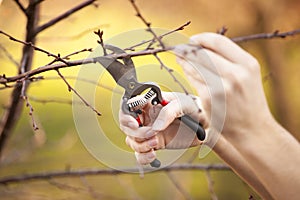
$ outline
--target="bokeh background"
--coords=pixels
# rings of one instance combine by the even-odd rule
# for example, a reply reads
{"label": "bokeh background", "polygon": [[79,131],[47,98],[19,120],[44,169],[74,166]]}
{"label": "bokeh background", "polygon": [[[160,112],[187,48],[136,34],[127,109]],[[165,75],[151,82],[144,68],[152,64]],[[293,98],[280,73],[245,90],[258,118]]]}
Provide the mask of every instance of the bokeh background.
{"label": "bokeh background", "polygon": [[[74,123],[72,113],[72,107],[67,101],[72,101],[72,94],[67,91],[67,87],[61,79],[56,79],[58,73],[48,72],[43,75],[49,79],[31,84],[28,93],[34,108],[34,116],[40,129],[33,132],[30,116],[28,114],[28,108],[24,108],[22,115],[9,139],[0,163],[0,177],[11,175],[69,169],[107,168],[88,152],[79,139]],[[153,26],[172,30],[188,21],[192,22],[182,33],[189,36],[202,32],[215,32],[225,25],[228,29],[227,36],[233,37],[265,32],[272,32],[276,30],[287,31],[299,28],[300,24],[299,18],[300,2],[296,0],[243,0],[239,1],[229,0],[214,0],[210,1],[200,0],[158,0],[146,1],[138,0],[137,4],[143,14]],[[53,179],[0,186],[0,199],[164,199],[211,199],[205,174],[201,171],[181,172],[161,172],[146,174],[143,179],[137,174],[106,175]],[[240,44],[256,57],[261,64],[264,84],[270,107],[277,120],[285,127],[299,140],[300,90],[299,91],[300,75],[299,65],[300,57],[300,35],[283,39],[261,40],[251,41]],[[54,53],[64,55],[85,48],[94,48],[98,45],[93,31],[101,28],[104,32],[104,39],[108,39],[120,33],[139,28],[145,28],[144,24],[135,16],[135,12],[128,0],[98,0],[98,7],[90,6],[80,11],[41,33],[37,40],[37,45]],[[251,194],[256,199],[260,198],[231,171],[210,172],[214,183],[214,189],[219,199],[248,199]],[[19,39],[24,39],[26,19],[12,0],[4,0],[0,7],[0,29]],[[63,12],[83,1],[77,0],[46,0],[41,5],[40,25]],[[18,62],[21,58],[22,46],[0,35],[0,43]],[[0,52],[0,74],[12,76],[17,74],[17,68],[7,57],[2,49]],[[10,99],[11,89],[0,90],[0,114],[2,115]],[[101,111],[103,115],[99,120],[109,126],[111,122],[109,116],[111,111],[109,106],[97,104],[97,109]],[[33,69],[41,66],[52,60],[44,54],[36,52],[34,58]],[[196,159],[192,163],[223,163],[212,151],[206,158]],[[118,144],[126,148],[123,142],[124,138],[117,127],[112,127],[113,138],[118,139]],[[79,67],[63,70],[64,76],[73,77],[77,75]],[[89,54],[79,54],[72,59],[83,59]],[[105,99],[107,94],[99,92],[99,98]],[[44,103],[36,100],[55,100],[55,102]],[[173,180],[183,188],[184,193],[174,184]],[[107,86],[111,86],[112,82],[107,81]],[[192,149],[191,155],[198,149]],[[27,1],[19,1],[25,5]],[[70,78],[70,84],[75,82]]]}

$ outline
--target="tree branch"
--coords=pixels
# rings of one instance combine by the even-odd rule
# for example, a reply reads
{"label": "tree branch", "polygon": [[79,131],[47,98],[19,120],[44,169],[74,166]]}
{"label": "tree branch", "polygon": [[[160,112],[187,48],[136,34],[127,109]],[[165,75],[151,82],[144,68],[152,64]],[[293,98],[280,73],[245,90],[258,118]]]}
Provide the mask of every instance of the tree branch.
{"label": "tree branch", "polygon": [[26,15],[27,15],[27,13],[26,9],[21,3],[19,0],[14,0],[17,5],[22,12]]}
{"label": "tree branch", "polygon": [[173,184],[177,189],[183,196],[185,200],[192,200],[192,198],[188,192],[179,184],[179,180],[178,182],[173,175],[169,170],[167,173],[166,171],[166,174]]}
{"label": "tree branch", "polygon": [[189,94],[188,90],[185,87],[176,77],[173,73],[174,71],[174,70],[165,65],[157,54],[153,54],[153,55],[159,63],[161,68],[161,69],[165,69],[170,75],[173,79],[175,83],[176,82],[184,92],[187,96]]}
{"label": "tree branch", "polygon": [[[184,30],[186,26],[187,26],[192,22],[190,21],[187,22],[179,27],[175,29],[165,33],[157,37],[161,40],[164,37],[171,34],[176,32],[179,31]],[[135,48],[144,44],[146,44],[150,42],[152,43],[155,39],[154,37],[154,39],[150,39],[150,40],[143,41],[140,43],[134,45],[130,47],[125,48],[124,50],[129,50],[133,51],[134,49]]]}
{"label": "tree branch", "polygon": [[[28,77],[28,78],[41,73],[48,71],[69,67],[76,66],[84,64],[94,63],[98,61],[97,60],[102,58],[104,56],[99,56],[99,57],[84,59],[85,60],[64,61],[64,63],[62,63],[51,65],[46,65],[27,72],[11,77],[0,76],[0,84],[5,84],[10,82],[14,82],[22,79],[23,78]],[[233,41],[238,43],[248,41],[260,39],[264,39],[269,38],[267,39],[278,38],[286,38],[284,37],[299,35],[300,33],[300,29],[296,29],[291,31],[279,33],[265,33],[257,34],[246,36],[231,38]],[[125,53],[116,55],[112,55],[110,54],[106,56],[111,57],[117,59],[127,57],[133,57],[147,55],[155,55],[155,54],[167,51],[174,49],[174,47],[165,47],[165,49],[149,49],[136,52]],[[131,49],[136,46],[132,46],[134,47],[125,48],[127,49]],[[145,43],[150,42],[150,39],[149,41],[145,41]],[[56,56],[55,55],[53,54],[55,58]]]}
{"label": "tree branch", "polygon": [[[70,67],[77,66],[85,64],[95,63],[100,59],[104,57],[105,56],[98,56],[100,57],[89,58],[80,60],[68,61],[63,62],[65,63],[61,63],[50,65],[46,65],[18,75],[16,76],[8,77],[1,75],[0,76],[0,84],[5,84],[11,82],[15,82],[24,78],[29,78],[35,75],[40,74],[47,71],[56,70],[58,69]],[[127,57],[132,57],[148,55],[152,55],[154,54],[164,52],[173,49],[173,47],[169,47],[165,49],[153,49],[145,50],[137,52],[124,53],[120,54],[110,54],[106,56],[109,57],[116,59]]]}
{"label": "tree branch", "polygon": [[101,113],[99,112],[92,106],[77,92],[68,82],[65,78],[60,72],[58,69],[56,70],[58,74],[68,87],[68,91],[70,92],[73,91],[82,101],[86,106],[90,108],[99,116],[101,116]]}
{"label": "tree branch", "polygon": [[37,29],[36,27],[35,35],[52,26],[57,23],[73,14],[78,11],[94,3],[97,0],[88,0],[84,2],[69,10],[53,19],[40,26]]}
{"label": "tree branch", "polygon": [[26,104],[25,103],[26,107],[30,108],[29,109],[29,115],[31,118],[33,130],[35,131],[39,129],[36,122],[35,121],[33,114],[34,110],[32,105],[30,103],[28,98],[26,94],[27,81],[25,79],[23,82],[22,80],[22,85],[21,98],[23,98],[23,100],[24,100]]}
{"label": "tree branch", "polygon": [[[7,110],[4,112],[0,127],[0,157],[7,140],[20,116],[20,114],[23,108],[24,103],[20,98],[22,94],[26,92],[28,84],[21,84],[19,83],[15,84],[14,88],[11,94],[11,98],[10,103]],[[26,38],[24,42],[34,44],[36,40],[34,33],[37,24],[39,19],[39,6],[29,6],[35,0],[30,0],[28,8],[26,10],[26,15],[27,19],[26,26]],[[18,73],[21,74],[30,71],[34,54],[33,48],[28,46],[24,46],[22,52],[22,57],[20,67]]]}
{"label": "tree branch", "polygon": [[18,39],[5,32],[1,30],[0,29],[0,34],[4,35],[9,38],[9,39],[13,41],[24,45],[32,48],[37,51],[41,52],[47,55],[48,56],[54,57],[55,59],[55,61],[60,61],[66,64],[67,64],[65,60],[61,58],[59,54],[57,55],[54,54],[46,50],[36,46],[31,42],[26,42]]}
{"label": "tree branch", "polygon": [[[97,86],[98,87],[105,89],[111,92],[112,91],[114,91],[114,93],[121,95],[123,94],[123,91],[119,90],[117,90],[114,88],[108,85],[100,83],[96,81],[93,81],[87,78],[83,78],[74,76],[63,76],[67,79],[73,80],[80,81],[92,84]],[[59,77],[43,77],[40,79],[45,80],[56,80],[61,78]]]}
{"label": "tree branch", "polygon": [[[74,170],[45,172],[29,174],[21,175],[9,176],[0,178],[0,184],[4,184],[19,183],[27,181],[40,180],[45,180],[53,178],[74,177],[86,176],[99,175],[106,175],[127,174],[129,171],[134,173],[138,171],[138,168],[128,168],[123,170],[107,169],[88,169]],[[184,171],[199,170],[203,171],[207,170],[214,171],[232,171],[227,165],[223,164],[176,164],[178,165],[173,165],[162,168],[151,173],[154,173],[164,171]]]}
{"label": "tree branch", "polygon": [[97,29],[101,29],[105,27],[109,27],[109,24],[100,24],[100,25],[90,28],[87,29],[77,33],[77,34],[72,35],[68,36],[42,36],[38,39],[43,41],[43,43],[47,42],[51,42],[56,41],[54,42],[60,41],[64,41],[75,40],[80,38],[87,34],[92,32]]}
{"label": "tree branch", "polygon": [[254,34],[246,36],[237,37],[231,38],[233,42],[239,43],[249,41],[251,40],[266,39],[281,38],[285,38],[289,36],[293,36],[299,34],[300,34],[300,29],[296,29],[291,31],[285,32],[279,32],[279,30],[277,30],[272,33],[266,33]]}
{"label": "tree branch", "polygon": [[19,64],[14,58],[6,49],[7,48],[3,47],[0,43],[0,48],[4,53],[7,58],[17,67],[18,70],[20,66]]}
{"label": "tree branch", "polygon": [[152,29],[151,27],[151,23],[146,20],[141,13],[139,9],[135,3],[135,0],[129,0],[131,3],[136,12],[136,16],[140,18],[142,21],[147,27],[147,29],[146,30],[150,32],[154,37],[156,41],[160,44],[161,48],[163,48],[164,50],[165,46],[161,40],[157,35]]}
{"label": "tree branch", "polygon": [[66,104],[70,105],[75,104],[84,105],[82,101],[75,101],[67,99],[55,98],[48,98],[44,99],[36,97],[30,96],[28,96],[29,100],[32,101],[43,104],[52,103]]}
{"label": "tree branch", "polygon": [[44,1],[46,0],[35,0],[32,4],[32,6],[35,6],[43,2]]}
{"label": "tree branch", "polygon": [[205,170],[205,173],[208,184],[208,188],[211,196],[211,200],[218,200],[218,198],[215,192],[214,191],[214,187],[213,189],[214,182],[210,174],[210,171],[209,170]]}

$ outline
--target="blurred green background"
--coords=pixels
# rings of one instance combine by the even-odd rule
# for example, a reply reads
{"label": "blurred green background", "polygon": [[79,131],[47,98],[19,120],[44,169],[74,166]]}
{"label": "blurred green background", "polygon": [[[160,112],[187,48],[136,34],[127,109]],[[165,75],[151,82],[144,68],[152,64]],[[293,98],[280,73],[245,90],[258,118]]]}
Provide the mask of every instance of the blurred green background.
{"label": "blurred green background", "polygon": [[[40,129],[36,131],[32,130],[31,118],[28,114],[28,108],[24,108],[21,118],[8,141],[1,159],[0,168],[0,177],[4,176],[56,170],[95,168],[106,168],[87,151],[79,139],[73,120],[72,106],[67,103],[43,103],[34,101],[34,99],[72,101],[72,96],[61,79],[49,79],[31,84],[28,93],[34,108],[34,116]],[[300,28],[299,14],[300,4],[298,0],[243,0],[239,1],[231,0],[214,0],[210,1],[200,0],[160,0],[144,1],[138,0],[137,4],[144,15],[151,22],[153,26],[172,30],[188,21],[192,22],[182,33],[189,36],[202,32],[215,32],[225,25],[229,29],[227,35],[231,37],[246,35],[263,32],[272,32],[276,30],[285,31]],[[182,172],[161,172],[146,174],[144,178],[140,178],[138,174],[109,175],[53,179],[13,184],[0,186],[0,199],[140,199],[186,199],[187,195],[183,194],[172,181],[174,179],[183,189],[191,199],[210,199],[210,194],[204,172],[200,171]],[[300,36],[282,39],[262,40],[246,42],[241,45],[256,57],[261,63],[265,89],[272,112],[281,124],[294,134],[295,138],[300,139],[299,129],[300,95],[299,85],[300,81],[299,63],[300,59]],[[120,33],[146,27],[135,15],[135,11],[127,0],[98,0],[99,7],[89,6],[41,33],[37,40],[37,45],[54,53],[64,55],[85,48],[96,48],[98,38],[92,33],[99,28],[104,30],[104,39],[108,39]],[[214,189],[219,199],[248,199],[250,194],[255,195],[235,174],[229,171],[211,172],[214,183]],[[19,39],[24,39],[25,29],[25,18],[16,5],[13,0],[4,0],[0,7],[0,29]],[[77,0],[46,0],[41,5],[41,24],[82,2]],[[99,121],[111,128],[111,136],[122,148],[126,149],[125,138],[110,120],[111,110],[107,105],[96,105],[103,115],[99,117]],[[18,62],[21,58],[22,46],[0,35],[0,43]],[[17,75],[17,69],[7,57],[4,52],[0,49],[0,73],[9,76]],[[42,66],[53,59],[37,51],[34,58],[33,69]],[[1,116],[10,100],[11,89],[0,90]],[[192,163],[222,163],[212,151],[208,156],[202,159],[195,159]],[[77,76],[79,67],[62,70],[64,76]],[[97,97],[105,100],[109,96],[109,92],[98,90]],[[46,77],[58,77],[55,71],[42,74]],[[84,59],[89,54],[79,54],[72,59]],[[185,156],[190,157],[196,149],[190,149]],[[113,81],[107,81],[107,86],[113,86]],[[74,80],[70,79],[70,83],[74,85]],[[27,0],[22,1],[26,6]]]}

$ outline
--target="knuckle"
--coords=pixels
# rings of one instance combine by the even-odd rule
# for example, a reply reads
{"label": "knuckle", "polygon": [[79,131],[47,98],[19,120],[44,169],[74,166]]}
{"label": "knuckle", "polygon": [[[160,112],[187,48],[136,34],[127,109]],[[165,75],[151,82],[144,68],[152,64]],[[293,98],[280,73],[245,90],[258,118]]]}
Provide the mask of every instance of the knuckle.
{"label": "knuckle", "polygon": [[260,70],[260,65],[258,61],[258,60],[253,57],[252,56],[250,60],[249,58],[248,65],[249,69],[257,71],[258,70]]}
{"label": "knuckle", "polygon": [[134,150],[137,152],[141,153],[145,152],[145,149],[143,145],[139,144],[140,145],[136,145]]}
{"label": "knuckle", "polygon": [[251,74],[248,69],[242,68],[241,66],[238,71],[232,72],[227,74],[227,78],[224,85],[225,85],[225,89],[226,93],[233,93],[236,91],[241,91],[244,83],[248,81],[251,77]]}

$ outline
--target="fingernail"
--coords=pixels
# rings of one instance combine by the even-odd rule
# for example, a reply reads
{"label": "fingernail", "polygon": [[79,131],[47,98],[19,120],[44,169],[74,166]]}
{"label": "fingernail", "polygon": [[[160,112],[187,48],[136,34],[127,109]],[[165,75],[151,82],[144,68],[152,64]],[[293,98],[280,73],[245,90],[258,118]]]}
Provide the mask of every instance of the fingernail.
{"label": "fingernail", "polygon": [[162,120],[156,120],[153,125],[152,128],[152,130],[157,131],[161,131],[164,127],[164,121]]}
{"label": "fingernail", "polygon": [[128,125],[128,127],[133,129],[138,128],[137,123],[133,122],[129,122]]}
{"label": "fingernail", "polygon": [[156,139],[157,138],[154,138],[150,140],[149,139],[148,143],[150,147],[156,147],[158,143]]}

